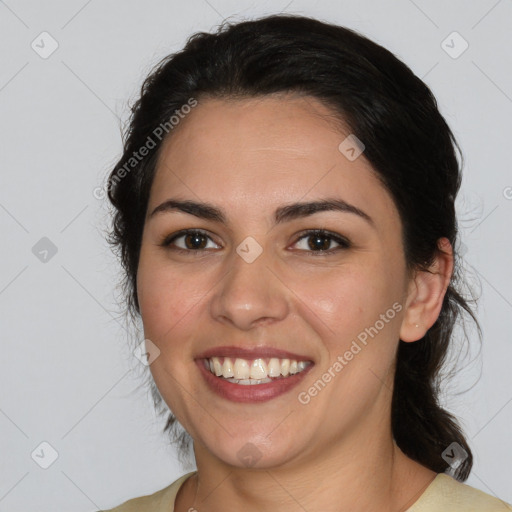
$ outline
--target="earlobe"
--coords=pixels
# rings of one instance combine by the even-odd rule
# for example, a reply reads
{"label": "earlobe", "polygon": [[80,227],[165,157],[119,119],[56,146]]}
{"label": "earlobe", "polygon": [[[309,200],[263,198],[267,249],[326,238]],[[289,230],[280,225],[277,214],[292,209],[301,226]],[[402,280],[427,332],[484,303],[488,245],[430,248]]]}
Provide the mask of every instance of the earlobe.
{"label": "earlobe", "polygon": [[434,261],[428,270],[418,270],[410,281],[407,299],[407,304],[400,331],[400,339],[405,342],[412,342],[421,339],[437,319],[441,310],[445,294],[450,282],[453,270],[453,251],[448,238],[441,238],[438,242],[438,251]]}

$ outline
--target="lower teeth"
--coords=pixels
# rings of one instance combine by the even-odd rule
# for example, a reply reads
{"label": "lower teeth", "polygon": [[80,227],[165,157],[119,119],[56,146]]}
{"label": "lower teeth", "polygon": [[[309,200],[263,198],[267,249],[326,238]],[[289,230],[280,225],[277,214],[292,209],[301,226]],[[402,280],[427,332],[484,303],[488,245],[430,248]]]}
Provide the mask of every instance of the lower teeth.
{"label": "lower teeth", "polygon": [[251,385],[263,384],[265,383],[272,382],[272,378],[256,379],[239,379],[229,378],[227,379],[223,379],[232,384]]}
{"label": "lower teeth", "polygon": [[[287,378],[281,375],[278,377],[271,377],[273,378],[268,377],[263,379],[236,379],[232,377],[226,378],[222,376],[217,376],[227,382],[234,384],[247,385],[255,385],[268,383],[273,381],[282,379]],[[287,376],[291,376],[291,374]]]}

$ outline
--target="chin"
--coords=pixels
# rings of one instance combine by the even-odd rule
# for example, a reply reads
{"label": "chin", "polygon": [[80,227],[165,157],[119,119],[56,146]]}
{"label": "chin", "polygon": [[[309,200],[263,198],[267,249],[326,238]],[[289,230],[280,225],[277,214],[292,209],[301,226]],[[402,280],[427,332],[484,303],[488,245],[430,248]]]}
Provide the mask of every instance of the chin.
{"label": "chin", "polygon": [[280,439],[275,433],[271,439],[266,435],[250,436],[242,431],[239,436],[213,440],[211,443],[203,443],[213,456],[219,459],[226,464],[235,468],[260,470],[276,468],[285,465],[295,458],[302,451],[295,445],[290,445],[290,440],[293,439],[296,444],[297,440],[296,436],[288,434],[285,439],[283,435]]}

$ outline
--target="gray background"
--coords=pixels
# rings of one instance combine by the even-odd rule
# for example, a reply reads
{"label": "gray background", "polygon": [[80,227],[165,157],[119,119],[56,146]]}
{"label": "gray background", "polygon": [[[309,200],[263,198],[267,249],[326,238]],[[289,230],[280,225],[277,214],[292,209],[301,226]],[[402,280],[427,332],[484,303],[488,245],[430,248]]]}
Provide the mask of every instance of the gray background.
{"label": "gray background", "polygon": [[[485,336],[481,355],[473,327],[469,332],[474,348],[442,399],[460,419],[474,450],[475,466],[468,483],[512,503],[511,473],[512,451],[512,395],[511,356],[512,271],[509,263],[511,254],[512,180],[510,164],[512,101],[511,0],[450,1],[308,1],[190,0],[186,2],[109,0],[27,1],[0,0],[0,90],[1,158],[0,217],[2,248],[0,275],[0,315],[2,338],[0,365],[0,511],[89,511],[113,506],[126,499],[159,490],[184,473],[161,431],[163,419],[156,419],[141,379],[145,369],[128,349],[126,332],[115,294],[119,268],[102,235],[108,222],[106,201],[93,196],[121,152],[120,123],[127,120],[127,101],[135,98],[144,76],[161,57],[180,48],[192,32],[212,29],[226,17],[237,19],[282,11],[311,15],[359,30],[403,59],[433,89],[441,110],[462,146],[466,161],[463,188],[457,200],[465,261],[475,283],[481,282],[481,298],[478,314]],[[52,462],[52,449],[59,456],[46,470],[39,466]],[[59,48],[49,56],[53,43]],[[470,45],[460,56],[465,41]]]}

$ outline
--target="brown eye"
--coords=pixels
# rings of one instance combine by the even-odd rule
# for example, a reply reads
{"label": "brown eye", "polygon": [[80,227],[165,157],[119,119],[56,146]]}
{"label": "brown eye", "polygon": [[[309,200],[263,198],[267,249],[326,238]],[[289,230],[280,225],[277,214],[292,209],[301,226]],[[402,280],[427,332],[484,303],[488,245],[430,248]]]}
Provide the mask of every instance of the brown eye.
{"label": "brown eye", "polygon": [[183,237],[186,248],[191,250],[204,249],[206,244],[206,237],[200,233],[190,234],[191,233],[183,235]]}
{"label": "brown eye", "polygon": [[[204,232],[199,230],[185,230],[172,235],[164,240],[161,244],[162,246],[181,251],[188,252],[201,251],[207,248],[207,242],[212,239]],[[175,242],[182,240],[179,244]]]}
{"label": "brown eye", "polygon": [[[340,250],[350,248],[350,243],[346,239],[338,235],[322,230],[309,230],[311,231],[304,232],[301,237],[297,240],[296,244],[300,241],[306,239],[306,248],[301,250],[309,251],[313,253],[328,254],[336,252]],[[330,248],[333,242],[338,244],[340,247]]]}

